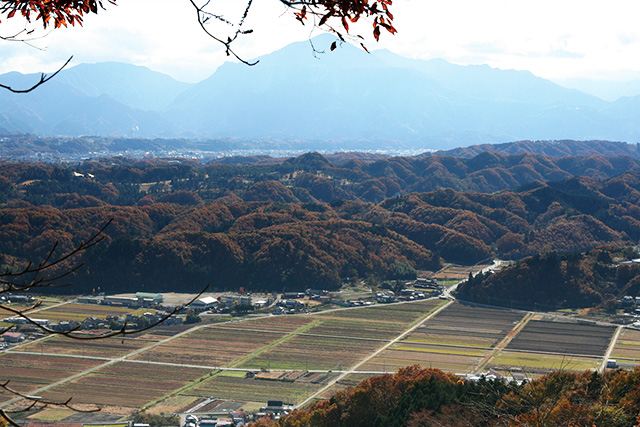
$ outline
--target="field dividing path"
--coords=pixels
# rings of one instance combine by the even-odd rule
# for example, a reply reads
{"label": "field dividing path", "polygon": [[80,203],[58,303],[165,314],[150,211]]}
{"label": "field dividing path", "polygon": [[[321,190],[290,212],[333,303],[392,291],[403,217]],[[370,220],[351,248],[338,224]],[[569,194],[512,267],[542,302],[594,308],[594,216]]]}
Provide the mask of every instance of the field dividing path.
{"label": "field dividing path", "polygon": [[480,361],[474,373],[478,373],[483,370],[485,367],[494,356],[506,348],[508,345],[515,337],[526,325],[531,319],[535,314],[530,312],[526,314],[498,344]]}
{"label": "field dividing path", "polygon": [[355,365],[350,369],[345,371],[337,377],[329,382],[323,387],[310,396],[306,400],[294,406],[297,408],[301,408],[323,393],[345,377],[350,374],[359,373],[357,369],[393,345],[407,336],[425,322],[429,320],[454,303],[454,301],[450,300],[426,316],[418,321],[412,326],[400,335],[383,346],[368,356]]}
{"label": "field dividing path", "polygon": [[[122,357],[111,359],[102,364],[85,370],[35,390],[28,393],[31,396],[37,395],[52,388],[86,375],[103,368],[118,362],[126,361],[126,358],[131,357],[144,351],[167,342],[198,329],[210,326],[211,325],[198,325],[194,327],[143,348],[134,351]],[[2,403],[0,403],[0,408],[2,408],[22,400],[22,398],[18,397]],[[72,357],[89,359],[89,357],[74,355],[57,354],[54,356],[65,357]],[[40,354],[38,351],[33,353]],[[27,354],[31,352],[23,352]]]}
{"label": "field dividing path", "polygon": [[[120,359],[112,359],[107,362],[86,370],[62,379],[51,384],[45,386],[33,391],[27,393],[28,396],[36,396],[44,391],[63,384],[90,373],[115,363],[122,360]],[[0,404],[0,408],[5,407],[9,405],[24,399],[22,397],[18,397],[5,402]]]}
{"label": "field dividing path", "polygon": [[[52,306],[47,306],[36,308],[32,310],[27,309],[23,314],[27,314],[32,317],[31,315],[38,312],[55,308],[68,304],[72,303],[72,301],[65,301],[50,305]],[[0,321],[11,318],[17,316],[14,314],[6,314],[8,315],[3,315],[0,317]]]}
{"label": "field dividing path", "polygon": [[603,361],[599,371],[601,373],[605,371],[607,364],[607,363],[616,344],[620,334],[622,332],[623,326],[618,326],[614,335],[610,343],[606,353],[603,359]]}

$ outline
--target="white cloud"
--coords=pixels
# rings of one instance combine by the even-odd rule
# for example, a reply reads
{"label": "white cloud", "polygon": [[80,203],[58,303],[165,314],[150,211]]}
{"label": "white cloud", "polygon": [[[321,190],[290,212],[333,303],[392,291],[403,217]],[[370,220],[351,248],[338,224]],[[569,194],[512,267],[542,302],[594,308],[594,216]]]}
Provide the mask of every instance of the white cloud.
{"label": "white cloud", "polygon": [[[469,0],[452,0],[445,2],[430,2],[422,0],[395,0],[393,8],[398,35],[383,34],[378,45],[370,39],[371,26],[367,22],[356,29],[368,37],[366,44],[370,48],[384,47],[406,56],[425,59],[439,57],[458,63],[483,63],[502,68],[527,69],[538,75],[550,78],[606,76],[640,74],[640,26],[636,25],[640,17],[640,3],[635,0],[618,0],[614,2],[566,0],[555,1],[487,0],[481,2]],[[130,62],[168,73],[181,80],[196,81],[207,77],[223,62],[227,60],[223,47],[207,37],[196,24],[195,13],[187,1],[163,0],[118,0],[118,7],[110,6],[97,16],[87,17],[84,27],[56,31],[36,44],[48,47],[44,53],[24,45],[0,43],[0,72],[15,70],[23,72],[49,71],[73,54],[76,62],[121,61]],[[308,38],[311,29],[296,22],[278,0],[256,0],[245,26],[254,30],[253,34],[241,37],[234,45],[237,52],[248,59],[274,51],[291,42]],[[243,3],[236,0],[226,0],[214,4],[225,8]]]}

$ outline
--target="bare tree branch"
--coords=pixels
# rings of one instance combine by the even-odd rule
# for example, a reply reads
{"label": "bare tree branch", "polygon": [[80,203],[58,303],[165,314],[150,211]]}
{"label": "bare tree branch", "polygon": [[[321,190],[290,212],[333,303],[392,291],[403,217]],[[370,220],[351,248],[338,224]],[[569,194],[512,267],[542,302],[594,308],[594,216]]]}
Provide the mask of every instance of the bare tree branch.
{"label": "bare tree branch", "polygon": [[52,74],[49,75],[44,73],[41,74],[39,81],[30,87],[25,89],[16,89],[8,85],[0,84],[0,88],[8,90],[14,93],[27,93],[32,91],[47,82],[53,78],[69,64],[73,56],[71,56],[59,69]]}

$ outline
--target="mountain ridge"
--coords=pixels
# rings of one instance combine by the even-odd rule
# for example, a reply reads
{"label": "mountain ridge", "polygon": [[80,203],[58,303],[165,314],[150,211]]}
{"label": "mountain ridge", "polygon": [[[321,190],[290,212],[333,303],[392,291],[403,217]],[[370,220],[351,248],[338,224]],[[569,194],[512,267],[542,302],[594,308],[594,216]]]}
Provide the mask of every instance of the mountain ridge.
{"label": "mountain ridge", "polygon": [[[56,78],[33,93],[21,96],[0,92],[0,126],[12,132],[32,132],[44,136],[104,135],[182,138],[236,138],[315,141],[320,150],[324,141],[332,141],[347,150],[366,145],[373,149],[393,146],[414,149],[443,149],[476,144],[523,140],[573,139],[634,141],[640,139],[640,126],[635,119],[640,111],[640,97],[608,102],[574,89],[568,89],[525,71],[495,69],[484,65],[460,66],[440,59],[420,60],[404,58],[387,51],[375,51],[369,54],[346,43],[331,53],[315,54],[307,42],[297,42],[260,58],[259,64],[253,67],[235,63],[225,63],[208,78],[196,84],[185,84],[144,67],[116,63],[82,64],[61,72]],[[0,76],[0,81],[25,84],[38,77],[11,73]],[[332,37],[327,35],[312,40],[317,50],[328,49]],[[83,117],[74,105],[93,105]]]}

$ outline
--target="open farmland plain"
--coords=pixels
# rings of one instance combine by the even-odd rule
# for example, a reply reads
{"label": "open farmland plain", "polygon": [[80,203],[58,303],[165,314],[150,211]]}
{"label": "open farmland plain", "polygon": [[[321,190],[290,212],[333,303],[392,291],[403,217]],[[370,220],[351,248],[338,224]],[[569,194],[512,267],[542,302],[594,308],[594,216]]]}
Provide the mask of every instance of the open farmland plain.
{"label": "open farmland plain", "polygon": [[46,339],[42,339],[30,344],[21,346],[15,350],[19,352],[28,352],[44,354],[59,354],[110,359],[124,356],[134,351],[145,347],[158,341],[146,338],[119,337],[115,337],[97,340],[86,341],[73,339],[62,336],[52,336]]}
{"label": "open farmland plain", "polygon": [[[11,378],[15,389],[61,400],[73,396],[75,402],[105,405],[108,412],[126,414],[141,406],[155,413],[180,411],[211,396],[239,407],[256,408],[268,400],[282,400],[294,404],[317,398],[322,398],[371,376],[414,364],[460,373],[477,373],[492,368],[505,373],[516,371],[537,375],[555,369],[582,370],[599,368],[612,340],[615,327],[564,321],[546,320],[537,314],[468,305],[435,299],[402,303],[338,309],[310,314],[238,319],[229,322],[161,327],[133,336],[94,341],[77,341],[62,337],[50,337],[3,352],[0,378]],[[630,365],[640,362],[640,331],[623,330],[610,356]],[[65,304],[42,318],[62,318],[64,310],[74,310],[82,316],[96,315],[96,306]],[[110,309],[101,315],[116,313]],[[119,307],[118,314],[126,314]],[[55,387],[46,387],[60,381]]]}
{"label": "open farmland plain", "polygon": [[565,321],[537,319],[532,319],[524,327],[510,342],[503,351],[496,354],[487,365],[500,372],[521,372],[528,376],[538,376],[553,370],[583,371],[587,369],[597,369],[601,364],[615,332],[615,327]]}
{"label": "open farmland plain", "polygon": [[53,322],[72,320],[81,321],[91,316],[103,318],[109,315],[122,316],[137,311],[130,308],[119,306],[111,306],[90,304],[64,303],[37,312],[33,317],[49,320]]}
{"label": "open farmland plain", "polygon": [[[9,353],[0,354],[0,377],[4,381],[9,380],[9,387],[14,390],[24,393],[29,393],[40,388],[99,365],[101,362],[95,360],[43,355]],[[15,397],[5,392],[0,392],[0,400],[3,402]]]}
{"label": "open farmland plain", "polygon": [[143,364],[125,361],[112,364],[86,375],[44,392],[43,397],[64,402],[71,395],[75,403],[96,404],[114,407],[127,407],[133,410],[141,407],[153,401],[202,377],[210,374],[210,370],[177,366]]}
{"label": "open farmland plain", "polygon": [[401,367],[413,364],[419,364],[426,367],[436,367],[446,371],[462,373],[472,373],[496,345],[505,338],[523,318],[524,314],[503,310],[468,306],[456,303],[450,306],[433,318],[423,323],[409,335],[367,363],[363,369],[371,370],[394,371]]}
{"label": "open farmland plain", "polygon": [[631,329],[622,329],[621,333],[611,354],[611,358],[616,360],[620,367],[629,369],[640,364],[640,331]]}
{"label": "open farmland plain", "polygon": [[531,320],[519,334],[512,340],[507,349],[512,350],[528,351],[577,356],[592,356],[599,357],[603,355],[607,349],[615,331],[615,327],[563,322],[546,320]]}
{"label": "open farmland plain", "polygon": [[[287,402],[298,403],[316,391],[322,386],[323,382],[317,382],[297,381],[293,382],[262,380],[246,378],[243,372],[223,371],[213,376],[207,381],[190,390],[189,395],[202,397],[215,396],[222,396],[226,399],[245,402],[249,401],[262,402],[269,400],[279,400]],[[333,374],[324,374],[322,381],[327,381]]]}

